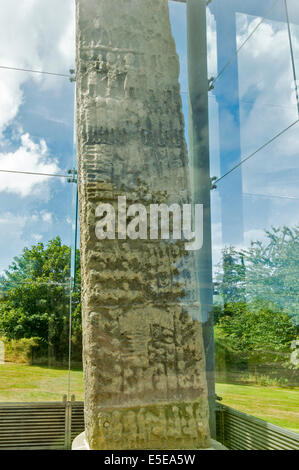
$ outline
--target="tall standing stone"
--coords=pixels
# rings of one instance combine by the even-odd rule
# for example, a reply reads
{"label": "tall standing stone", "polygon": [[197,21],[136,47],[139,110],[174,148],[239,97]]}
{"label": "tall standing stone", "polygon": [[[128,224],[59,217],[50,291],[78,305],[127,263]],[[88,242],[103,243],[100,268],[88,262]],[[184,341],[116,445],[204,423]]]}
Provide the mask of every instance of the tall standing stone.
{"label": "tall standing stone", "polygon": [[101,203],[110,203],[116,208],[119,197],[127,196],[127,204],[140,203],[147,207],[152,203],[190,203],[190,177],[178,78],[179,64],[171,31],[167,0],[77,0],[77,120],[82,282],[82,297],[86,435],[91,449],[184,449],[209,447],[208,408],[203,344],[194,255],[185,251],[183,241],[153,240],[145,237],[132,240],[122,235],[116,239],[98,240],[95,231],[97,221],[96,208]]}

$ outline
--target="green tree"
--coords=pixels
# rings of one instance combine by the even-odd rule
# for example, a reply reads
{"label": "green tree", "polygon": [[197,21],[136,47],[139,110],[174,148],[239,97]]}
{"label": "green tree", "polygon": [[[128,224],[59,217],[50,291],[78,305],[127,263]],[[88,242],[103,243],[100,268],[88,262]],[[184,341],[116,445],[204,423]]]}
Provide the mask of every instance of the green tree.
{"label": "green tree", "polygon": [[245,274],[246,272],[243,253],[236,250],[232,247],[224,250],[223,255],[223,281],[221,285],[221,291],[224,303],[225,306],[233,302],[237,302],[244,301],[245,297]]}
{"label": "green tree", "polygon": [[291,228],[273,228],[265,233],[265,239],[261,241],[253,241],[248,249],[239,251],[232,247],[223,250],[223,260],[221,268],[218,273],[218,289],[220,301],[215,309],[215,317],[216,349],[219,365],[223,360],[229,369],[244,370],[246,366],[257,368],[264,373],[280,378],[290,364],[291,342],[298,336],[299,318],[299,227]]}
{"label": "green tree", "polygon": [[246,308],[241,308],[239,304],[232,315],[224,317],[220,319],[219,327],[224,334],[231,348],[236,351],[266,353],[274,353],[284,352],[289,353],[291,343],[296,337],[296,328],[287,314],[271,310],[267,308],[262,308],[257,311],[252,311],[249,304]]}
{"label": "green tree", "polygon": [[[299,227],[291,228],[286,227],[278,228],[273,228],[265,232],[266,236],[264,241],[253,241],[247,250],[239,251],[232,247],[224,248],[222,265],[217,274],[218,288],[223,307],[222,314],[229,314],[233,303],[250,303],[252,309],[261,307],[288,313],[295,324],[299,325],[299,286],[298,282],[299,274]],[[222,316],[217,309],[217,319]]]}
{"label": "green tree", "polygon": [[249,300],[257,299],[265,304],[272,305],[276,305],[279,310],[288,313],[292,318],[294,323],[299,325],[299,286],[298,282],[299,276],[299,227],[291,228],[286,227],[278,228],[274,228],[266,232],[266,239],[264,242],[258,241],[252,242],[251,247],[245,252],[246,274],[246,292]]}
{"label": "green tree", "polygon": [[216,279],[217,291],[221,301],[220,305],[216,303],[214,307],[214,323],[217,324],[222,316],[231,314],[231,306],[235,311],[236,304],[240,304],[241,308],[243,308],[245,304],[246,294],[246,270],[244,258],[244,254],[231,247],[223,249],[222,258],[222,264],[221,269],[217,274]]}
{"label": "green tree", "polygon": [[[41,242],[30,248],[25,248],[21,256],[15,257],[13,262],[0,280],[0,284],[2,295],[0,305],[0,333],[9,339],[14,339],[38,337],[44,345],[51,349],[56,360],[62,360],[68,349],[68,332],[70,281],[70,269],[71,249],[62,243],[60,238],[56,237],[45,245]],[[81,332],[80,311],[80,284],[78,283],[72,294],[73,315],[74,321],[73,335],[79,345]],[[80,279],[80,266],[79,253],[77,253],[78,263],[77,273]]]}

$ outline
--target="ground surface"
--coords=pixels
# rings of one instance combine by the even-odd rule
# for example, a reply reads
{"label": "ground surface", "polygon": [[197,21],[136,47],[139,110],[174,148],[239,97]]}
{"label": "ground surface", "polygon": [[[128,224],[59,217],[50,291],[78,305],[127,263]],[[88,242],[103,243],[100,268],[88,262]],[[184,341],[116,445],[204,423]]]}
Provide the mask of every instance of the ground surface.
{"label": "ground surface", "polygon": [[216,384],[216,393],[223,398],[223,404],[252,415],[279,426],[284,427],[299,433],[299,388],[290,389],[286,388],[257,386],[226,384]]}
{"label": "ground surface", "polygon": [[[15,364],[0,365],[0,402],[11,402],[52,401],[62,401],[63,395],[67,394],[68,386],[68,371],[64,369],[53,368]],[[71,381],[71,394],[75,394],[76,400],[83,400],[83,375],[82,371],[72,370],[70,375]]]}
{"label": "ground surface", "polygon": [[[299,432],[299,388],[292,389],[275,387],[268,387],[247,385],[225,384],[217,384],[216,393],[223,398],[223,404],[260,418],[277,425]],[[68,385],[68,371],[63,369],[13,364],[0,365],[0,402],[62,401],[62,396],[67,393]],[[75,394],[76,400],[83,400],[83,373],[79,370],[72,370],[70,375],[71,381],[71,394]]]}

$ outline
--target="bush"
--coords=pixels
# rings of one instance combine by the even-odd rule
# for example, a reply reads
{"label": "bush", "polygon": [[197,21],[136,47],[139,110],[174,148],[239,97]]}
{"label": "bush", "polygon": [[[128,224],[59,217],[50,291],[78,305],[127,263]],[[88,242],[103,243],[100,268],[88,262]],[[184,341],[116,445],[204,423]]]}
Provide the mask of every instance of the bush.
{"label": "bush", "polygon": [[249,357],[247,352],[245,351],[234,350],[231,346],[225,335],[217,325],[214,330],[215,338],[215,368],[216,372],[221,373],[228,371],[244,371],[248,370],[248,361]]}
{"label": "bush", "polygon": [[33,361],[33,356],[34,350],[40,347],[40,338],[24,338],[17,340],[9,340],[6,338],[0,338],[3,342],[5,346],[5,361],[8,362],[26,364],[31,365]]}

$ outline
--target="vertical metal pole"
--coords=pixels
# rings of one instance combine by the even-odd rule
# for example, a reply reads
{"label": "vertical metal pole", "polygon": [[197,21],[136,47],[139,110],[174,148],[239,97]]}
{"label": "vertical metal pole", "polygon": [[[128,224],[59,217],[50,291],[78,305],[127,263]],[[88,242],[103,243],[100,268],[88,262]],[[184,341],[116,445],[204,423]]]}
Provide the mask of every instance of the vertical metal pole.
{"label": "vertical metal pole", "polygon": [[187,0],[188,63],[189,85],[189,136],[191,168],[193,172],[193,203],[198,204],[203,204],[204,208],[203,233],[203,246],[198,255],[198,274],[202,324],[206,357],[206,365],[209,400],[211,437],[216,438],[215,399],[214,354],[213,313],[212,253],[211,240],[211,222],[210,199],[211,182],[210,177],[209,146],[208,88],[207,61],[206,4],[206,0]]}
{"label": "vertical metal pole", "polygon": [[72,403],[69,401],[68,400],[65,404],[65,450],[70,450],[71,448],[71,433],[72,409]]}
{"label": "vertical metal pole", "polygon": [[73,184],[75,184],[75,194],[73,195],[75,200],[75,224],[73,245],[71,249],[71,274],[70,278],[69,301],[69,328],[68,351],[68,400],[70,400],[71,390],[71,371],[72,349],[72,322],[73,308],[72,295],[74,291],[75,287],[76,279],[76,269],[77,267],[76,260],[78,229],[78,193],[77,182],[73,180]]}

